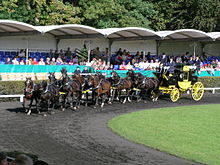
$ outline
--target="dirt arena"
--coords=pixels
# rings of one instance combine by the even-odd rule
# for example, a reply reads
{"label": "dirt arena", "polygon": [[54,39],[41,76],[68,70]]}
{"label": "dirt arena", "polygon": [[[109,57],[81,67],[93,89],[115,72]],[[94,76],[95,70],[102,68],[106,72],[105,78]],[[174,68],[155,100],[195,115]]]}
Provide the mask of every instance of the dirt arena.
{"label": "dirt arena", "polygon": [[199,164],[186,160],[137,144],[128,141],[112,133],[107,127],[107,121],[112,118],[118,115],[140,110],[153,108],[177,106],[189,105],[206,104],[220,103],[220,94],[209,94],[204,96],[200,102],[195,102],[188,96],[180,99],[177,103],[172,103],[168,98],[161,99],[157,102],[152,102],[148,101],[147,104],[142,102],[138,103],[134,102],[125,104],[115,103],[112,105],[107,105],[103,108],[94,109],[91,107],[87,107],[81,106],[81,109],[75,111],[69,110],[62,112],[58,110],[55,110],[55,114],[46,116],[47,117],[35,114],[28,116],[22,112],[21,103],[16,102],[4,103],[0,103],[0,151],[14,151],[14,150],[31,153],[39,156],[39,159],[46,161],[51,165],[90,165],[117,164],[124,165],[122,164],[141,165],[145,164],[152,165],[184,165]]}

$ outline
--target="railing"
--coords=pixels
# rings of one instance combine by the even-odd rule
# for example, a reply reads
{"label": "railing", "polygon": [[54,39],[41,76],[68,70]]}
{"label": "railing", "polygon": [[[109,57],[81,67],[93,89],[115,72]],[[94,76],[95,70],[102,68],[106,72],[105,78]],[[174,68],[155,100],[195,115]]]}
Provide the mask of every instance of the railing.
{"label": "railing", "polygon": [[24,96],[25,95],[0,95],[0,98],[20,98],[20,102],[23,102]]}

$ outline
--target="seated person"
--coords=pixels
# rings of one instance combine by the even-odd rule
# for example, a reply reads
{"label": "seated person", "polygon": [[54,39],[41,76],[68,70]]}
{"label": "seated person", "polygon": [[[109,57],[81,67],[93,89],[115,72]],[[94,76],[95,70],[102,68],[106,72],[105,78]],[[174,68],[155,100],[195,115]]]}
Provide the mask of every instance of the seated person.
{"label": "seated person", "polygon": [[88,68],[89,67],[85,67],[83,71],[81,72],[84,73],[89,73]]}
{"label": "seated person", "polygon": [[19,60],[18,62],[17,58],[15,58],[12,60],[12,64],[15,65],[19,65]]}
{"label": "seated person", "polygon": [[132,66],[130,62],[128,62],[127,66],[126,64],[126,69],[129,70],[134,70],[133,64]]}
{"label": "seated person", "polygon": [[32,65],[38,65],[39,64],[36,58],[34,58],[32,62]]}
{"label": "seated person", "polygon": [[120,64],[120,70],[126,70],[126,67],[125,62],[122,62],[121,66]]}
{"label": "seated person", "polygon": [[80,68],[81,67],[77,67],[75,71],[74,70],[74,74],[80,74],[81,73]]}

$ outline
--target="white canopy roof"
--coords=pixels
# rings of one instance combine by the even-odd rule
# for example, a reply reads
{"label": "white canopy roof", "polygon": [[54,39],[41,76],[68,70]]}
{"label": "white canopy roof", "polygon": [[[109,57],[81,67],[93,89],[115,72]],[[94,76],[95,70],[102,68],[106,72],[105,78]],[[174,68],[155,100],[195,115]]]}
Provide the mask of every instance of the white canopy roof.
{"label": "white canopy roof", "polygon": [[135,27],[128,27],[124,28],[115,28],[99,29],[103,32],[101,33],[104,33],[106,37],[110,39],[123,38],[151,38],[153,39],[160,38],[160,37],[155,31],[143,28]]}
{"label": "white canopy roof", "polygon": [[161,38],[166,39],[170,39],[174,40],[181,39],[203,39],[201,38],[206,39],[204,38],[210,39],[214,39],[211,36],[206,33],[205,32],[193,29],[179,29],[181,30],[169,31],[162,31],[156,32],[157,34],[161,36]]}
{"label": "white canopy roof", "polygon": [[205,32],[193,29],[183,29],[172,31],[160,31],[156,32],[148,29],[136,27],[118,28],[114,28],[98,29],[88,26],[76,24],[59,25],[43,26],[32,26],[32,25],[16,21],[8,20],[0,20],[0,36],[20,35],[24,35],[43,34],[47,33],[52,35],[59,39],[76,38],[90,38],[105,37],[112,40],[131,39],[156,39],[161,40],[165,39],[172,40],[185,40],[189,39],[200,40],[204,39],[205,40],[220,40],[220,32],[216,32],[206,33]]}
{"label": "white canopy roof", "polygon": [[58,37],[59,38],[65,38],[69,37],[70,38],[77,37],[81,38],[82,36],[87,37],[92,37],[99,36],[103,37],[104,35],[98,29],[88,26],[76,24],[68,24],[64,25],[59,25],[41,26],[37,26],[38,29],[41,30],[42,33],[48,33]]}
{"label": "white canopy roof", "polygon": [[211,32],[207,34],[212,38],[216,40],[220,40],[220,32]]}
{"label": "white canopy roof", "polygon": [[8,20],[0,20],[0,36],[1,36],[5,35],[3,36],[9,35],[13,33],[13,34],[28,33],[32,32],[33,33],[40,33],[40,31],[34,26],[24,23],[16,21]]}

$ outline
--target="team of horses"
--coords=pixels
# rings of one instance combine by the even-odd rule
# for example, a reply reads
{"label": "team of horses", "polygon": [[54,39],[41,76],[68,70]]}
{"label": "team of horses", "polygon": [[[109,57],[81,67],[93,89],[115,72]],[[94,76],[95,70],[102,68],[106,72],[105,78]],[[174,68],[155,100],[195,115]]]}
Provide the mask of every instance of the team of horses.
{"label": "team of horses", "polygon": [[[82,103],[86,106],[93,105],[95,109],[99,104],[102,108],[106,103],[111,105],[114,101],[118,101],[122,103],[130,102],[134,100],[139,101],[142,99],[149,99],[149,98],[153,101],[157,100],[159,96],[159,80],[156,78],[152,78],[144,76],[140,73],[136,73],[130,69],[127,73],[127,75],[124,79],[120,77],[115,70],[112,71],[111,76],[107,78],[99,72],[95,74],[89,75],[74,74],[69,77],[66,68],[62,68],[61,73],[62,74],[61,78],[57,79],[56,80],[55,73],[48,73],[48,81],[43,80],[42,82],[38,83],[34,83],[30,78],[26,78],[24,92],[25,97],[24,98],[23,106],[26,113],[30,115],[34,109],[32,107],[34,100],[36,104],[35,109],[36,113],[41,113],[41,105],[46,105],[46,111],[52,114],[55,108],[59,108],[63,111],[68,108],[75,110],[79,108]],[[28,100],[31,100],[28,106],[26,105]]]}

